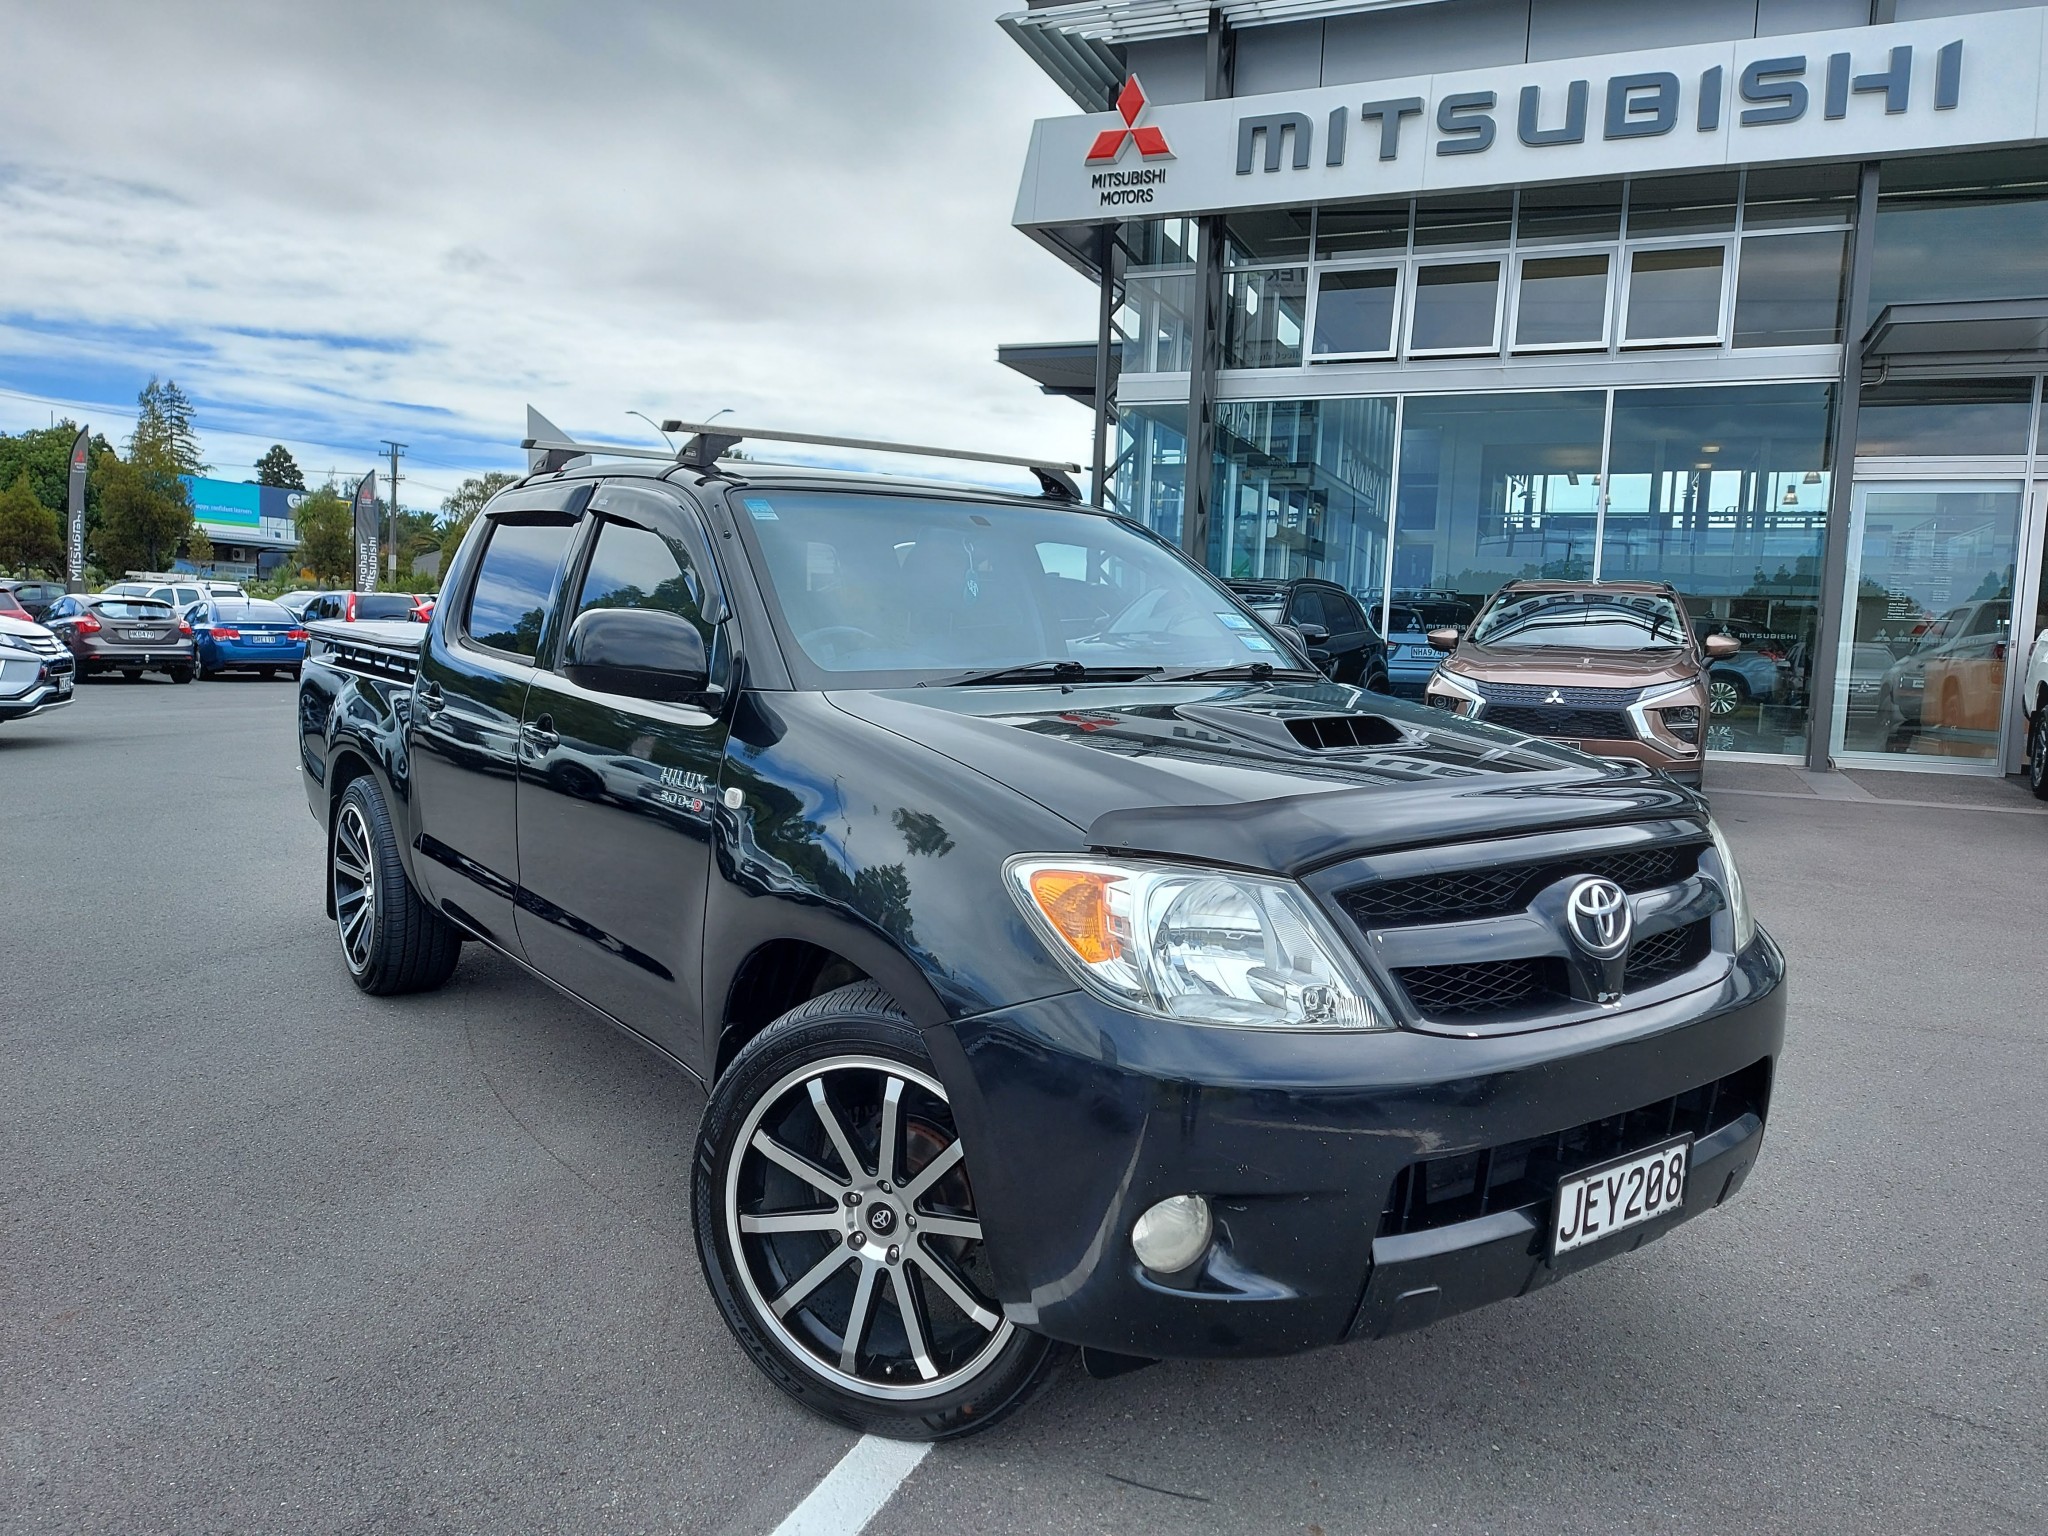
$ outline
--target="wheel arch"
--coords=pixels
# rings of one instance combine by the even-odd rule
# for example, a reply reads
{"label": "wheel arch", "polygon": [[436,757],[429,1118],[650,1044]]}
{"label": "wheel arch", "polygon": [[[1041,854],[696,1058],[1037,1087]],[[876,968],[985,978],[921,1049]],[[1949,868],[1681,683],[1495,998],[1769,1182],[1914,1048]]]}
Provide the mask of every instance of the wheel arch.
{"label": "wheel arch", "polygon": [[927,1023],[944,1013],[928,989],[904,975],[911,961],[892,950],[879,956],[870,945],[825,935],[806,937],[782,935],[760,941],[738,961],[714,996],[719,998],[718,1029],[707,1080],[715,1082],[746,1043],[782,1016],[812,999],[856,982],[874,983],[915,1023]]}

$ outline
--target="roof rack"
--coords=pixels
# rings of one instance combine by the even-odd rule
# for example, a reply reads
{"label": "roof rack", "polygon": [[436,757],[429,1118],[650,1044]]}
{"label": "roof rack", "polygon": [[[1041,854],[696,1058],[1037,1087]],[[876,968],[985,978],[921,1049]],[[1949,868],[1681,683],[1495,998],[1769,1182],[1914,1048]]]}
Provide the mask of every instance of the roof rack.
{"label": "roof rack", "polygon": [[718,458],[744,441],[767,441],[855,449],[1013,466],[1031,470],[1048,499],[1077,502],[1083,498],[1071,476],[1082,467],[1076,463],[884,441],[789,432],[759,430],[666,420],[660,428],[664,433],[686,431],[693,434],[677,453],[615,444],[578,442],[564,437],[525,437],[520,447],[542,456],[534,468],[544,472],[561,470],[576,458],[591,456],[622,457],[669,462],[700,470],[714,470]]}

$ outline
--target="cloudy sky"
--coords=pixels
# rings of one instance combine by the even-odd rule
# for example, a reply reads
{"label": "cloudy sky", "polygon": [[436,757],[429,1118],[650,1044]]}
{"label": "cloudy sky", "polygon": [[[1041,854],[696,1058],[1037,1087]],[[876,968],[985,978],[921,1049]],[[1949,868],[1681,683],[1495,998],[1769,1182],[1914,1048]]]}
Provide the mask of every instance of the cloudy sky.
{"label": "cloudy sky", "polygon": [[262,447],[283,440],[311,475],[367,469],[387,436],[408,443],[406,505],[434,505],[466,472],[522,465],[516,445],[528,401],[572,433],[659,445],[628,409],[695,420],[728,406],[735,422],[1086,458],[1087,414],[995,364],[998,341],[1077,339],[1094,331],[1089,286],[1007,225],[1032,119],[1075,110],[993,23],[1001,0],[670,0],[637,4],[347,0],[341,4],[0,0],[10,69],[0,99],[0,431],[47,425],[54,411],[124,436],[148,375],[172,376],[197,399],[203,451],[223,478],[245,478]]}

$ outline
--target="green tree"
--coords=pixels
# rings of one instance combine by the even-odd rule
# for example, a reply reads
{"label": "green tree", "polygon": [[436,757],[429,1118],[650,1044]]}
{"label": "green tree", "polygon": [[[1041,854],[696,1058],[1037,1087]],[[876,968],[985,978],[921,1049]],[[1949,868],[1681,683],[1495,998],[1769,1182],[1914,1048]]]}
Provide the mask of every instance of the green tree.
{"label": "green tree", "polygon": [[439,545],[445,556],[452,556],[473,519],[486,503],[501,490],[517,482],[522,476],[501,472],[490,472],[481,476],[466,478],[454,493],[442,502],[442,521],[438,529]]}
{"label": "green tree", "polygon": [[195,567],[210,568],[217,557],[210,537],[203,526],[194,520],[186,537],[184,555]]}
{"label": "green tree", "polygon": [[294,516],[299,540],[297,558],[299,566],[313,570],[318,581],[340,585],[353,584],[355,553],[353,510],[350,502],[330,483],[302,498]]}
{"label": "green tree", "polygon": [[[11,486],[20,475],[27,473],[37,501],[57,514],[61,525],[68,506],[69,454],[78,429],[75,423],[65,420],[52,427],[25,431],[18,436],[0,435],[0,487]],[[88,439],[88,466],[94,466],[102,455],[112,450],[104,436],[96,435]],[[89,483],[87,503],[87,519],[89,528],[97,519],[97,505]]]}
{"label": "green tree", "polygon": [[255,464],[256,483],[261,486],[305,491],[306,487],[303,473],[288,449],[283,444],[275,444],[263,454]]}
{"label": "green tree", "polygon": [[37,498],[27,471],[22,471],[0,497],[0,568],[22,574],[60,571],[65,555],[58,515]]}
{"label": "green tree", "polygon": [[97,526],[89,532],[89,547],[101,568],[112,573],[129,569],[162,570],[195,530],[189,490],[176,465],[158,449],[146,446],[125,461],[109,451],[94,470],[100,514]]}
{"label": "green tree", "polygon": [[173,465],[176,474],[203,475],[208,468],[200,459],[194,423],[195,409],[190,399],[172,379],[159,380],[153,375],[138,395],[139,415],[129,443],[131,458],[148,462],[163,461]]}

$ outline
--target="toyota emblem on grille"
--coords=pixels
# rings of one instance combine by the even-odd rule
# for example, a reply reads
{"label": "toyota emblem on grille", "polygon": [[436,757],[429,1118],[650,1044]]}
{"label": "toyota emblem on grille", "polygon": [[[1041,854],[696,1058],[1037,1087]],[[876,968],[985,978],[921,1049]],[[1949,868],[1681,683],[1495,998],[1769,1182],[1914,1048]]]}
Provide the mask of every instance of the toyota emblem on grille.
{"label": "toyota emblem on grille", "polygon": [[1573,887],[1567,899],[1566,916],[1572,939],[1591,958],[1604,961],[1616,959],[1627,950],[1631,937],[1632,918],[1626,894],[1618,884],[1605,878],[1592,877],[1581,880]]}
{"label": "toyota emblem on grille", "polygon": [[1566,701],[1560,689],[1552,688],[1543,700],[1544,705],[1563,705]]}

